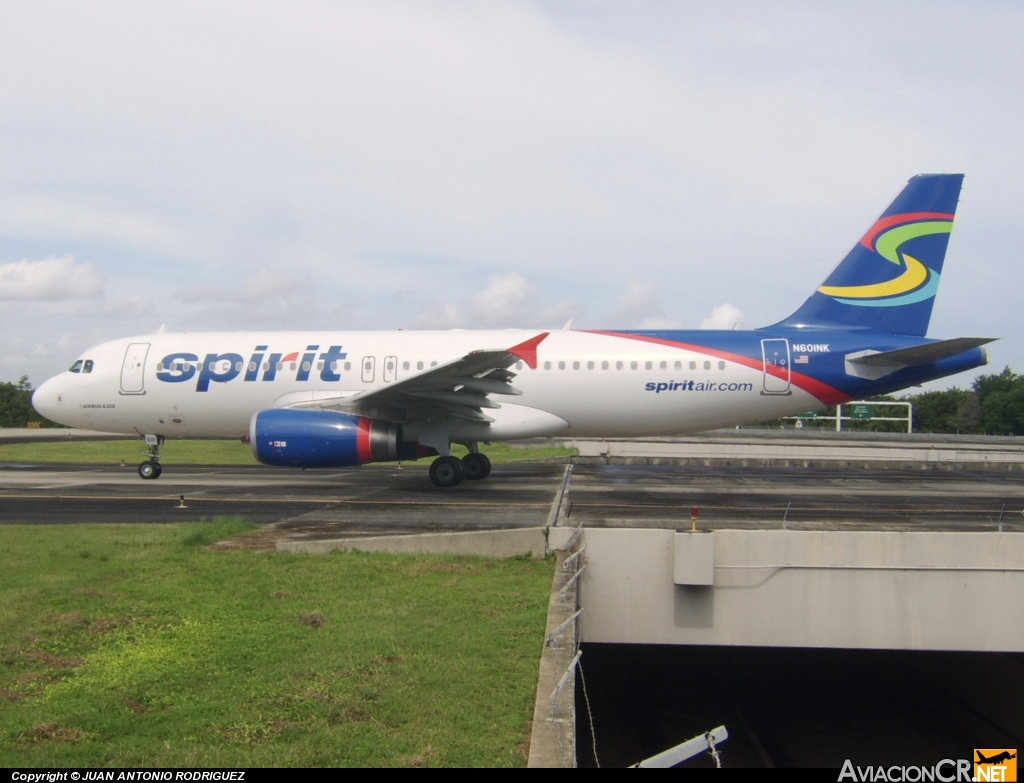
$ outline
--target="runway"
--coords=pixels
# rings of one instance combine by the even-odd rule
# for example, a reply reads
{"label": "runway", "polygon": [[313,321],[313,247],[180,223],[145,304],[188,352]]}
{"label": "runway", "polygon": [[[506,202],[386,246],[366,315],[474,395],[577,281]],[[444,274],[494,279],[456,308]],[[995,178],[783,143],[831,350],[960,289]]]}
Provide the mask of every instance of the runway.
{"label": "runway", "polygon": [[[162,523],[197,520],[223,514],[239,515],[295,536],[322,537],[545,526],[561,488],[567,463],[554,461],[497,465],[489,479],[442,491],[429,483],[425,465],[374,465],[356,469],[309,471],[257,467],[166,466],[160,480],[141,481],[133,466],[120,467],[0,464],[0,523]],[[698,508],[701,528],[879,529],[890,530],[987,530],[1024,531],[1024,484],[1016,473],[1003,471],[680,466],[674,465],[609,465],[587,460],[575,462],[562,505],[561,523],[606,527],[690,528],[692,507]]]}

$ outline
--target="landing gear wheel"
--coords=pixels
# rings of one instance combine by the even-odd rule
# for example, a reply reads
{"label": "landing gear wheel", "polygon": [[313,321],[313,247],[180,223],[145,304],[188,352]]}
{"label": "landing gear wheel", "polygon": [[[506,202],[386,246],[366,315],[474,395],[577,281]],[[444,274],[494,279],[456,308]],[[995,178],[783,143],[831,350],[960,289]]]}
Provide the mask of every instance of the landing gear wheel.
{"label": "landing gear wheel", "polygon": [[430,469],[430,479],[437,487],[453,487],[461,483],[465,476],[462,462],[457,457],[449,456],[440,456],[432,463]]}
{"label": "landing gear wheel", "polygon": [[489,459],[485,454],[479,453],[468,453],[462,459],[463,467],[465,478],[471,480],[481,480],[487,478],[491,471],[491,463]]}
{"label": "landing gear wheel", "polygon": [[153,478],[155,479],[160,477],[162,473],[162,467],[160,463],[156,462],[155,464],[156,472]]}
{"label": "landing gear wheel", "polygon": [[137,471],[142,479],[155,479],[161,474],[161,469],[159,463],[149,460],[148,460],[141,463]]}

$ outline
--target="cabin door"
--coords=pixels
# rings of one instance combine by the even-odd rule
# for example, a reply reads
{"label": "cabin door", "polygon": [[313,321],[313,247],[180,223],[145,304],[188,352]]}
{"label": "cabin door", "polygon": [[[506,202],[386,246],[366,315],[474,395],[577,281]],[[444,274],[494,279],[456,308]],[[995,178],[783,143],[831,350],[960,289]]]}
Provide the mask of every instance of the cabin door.
{"label": "cabin door", "polygon": [[763,387],[762,394],[775,395],[781,395],[790,394],[791,378],[790,355],[788,339],[765,339],[761,341],[763,358]]}
{"label": "cabin door", "polygon": [[131,343],[127,348],[121,372],[121,394],[144,394],[144,372],[146,356],[150,347],[149,343]]}

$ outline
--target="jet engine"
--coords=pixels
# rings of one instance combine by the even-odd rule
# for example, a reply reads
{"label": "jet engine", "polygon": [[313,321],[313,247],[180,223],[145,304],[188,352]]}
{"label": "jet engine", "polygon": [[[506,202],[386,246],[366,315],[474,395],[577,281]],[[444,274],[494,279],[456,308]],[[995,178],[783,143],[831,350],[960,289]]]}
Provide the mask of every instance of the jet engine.
{"label": "jet engine", "polygon": [[291,409],[272,409],[257,412],[250,421],[250,442],[256,459],[267,465],[312,468],[344,467],[379,461],[414,460],[426,451],[416,443],[403,441],[401,424],[330,411]]}

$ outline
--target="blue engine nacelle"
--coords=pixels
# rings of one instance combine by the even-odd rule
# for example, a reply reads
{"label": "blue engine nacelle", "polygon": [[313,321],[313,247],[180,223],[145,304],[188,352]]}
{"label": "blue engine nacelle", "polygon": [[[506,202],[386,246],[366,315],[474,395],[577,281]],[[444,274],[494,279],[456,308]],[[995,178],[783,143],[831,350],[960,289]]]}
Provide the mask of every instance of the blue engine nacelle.
{"label": "blue engine nacelle", "polygon": [[250,422],[250,440],[254,455],[262,463],[275,466],[321,468],[350,466],[379,461],[414,460],[419,456],[418,444],[403,442],[401,424],[330,411],[291,409],[271,409],[255,413]]}

